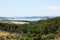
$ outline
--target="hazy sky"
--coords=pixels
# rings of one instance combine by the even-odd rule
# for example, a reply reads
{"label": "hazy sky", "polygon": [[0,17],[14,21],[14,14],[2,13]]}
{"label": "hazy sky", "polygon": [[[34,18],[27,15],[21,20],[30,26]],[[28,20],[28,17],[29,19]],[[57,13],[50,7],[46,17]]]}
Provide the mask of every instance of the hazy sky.
{"label": "hazy sky", "polygon": [[11,17],[20,16],[60,16],[60,0],[0,0],[0,16],[7,16]]}

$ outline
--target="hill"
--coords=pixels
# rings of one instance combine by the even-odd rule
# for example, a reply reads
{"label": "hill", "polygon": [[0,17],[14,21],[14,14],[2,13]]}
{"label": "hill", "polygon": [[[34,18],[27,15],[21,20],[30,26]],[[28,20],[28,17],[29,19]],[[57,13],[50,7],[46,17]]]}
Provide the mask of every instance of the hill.
{"label": "hill", "polygon": [[[16,37],[18,37],[18,38],[16,38],[16,40],[56,40],[57,39],[59,40],[60,37],[60,17],[50,18],[45,20],[33,21],[32,22],[29,22],[29,24],[19,24],[17,25],[18,24],[0,23],[0,29],[1,31],[10,32],[10,33],[15,33],[18,34],[19,36],[17,36],[15,35]],[[14,37],[13,37],[14,38]],[[57,37],[58,37],[58,38]],[[7,40],[7,39],[6,40]],[[14,40],[14,39],[13,39]]]}

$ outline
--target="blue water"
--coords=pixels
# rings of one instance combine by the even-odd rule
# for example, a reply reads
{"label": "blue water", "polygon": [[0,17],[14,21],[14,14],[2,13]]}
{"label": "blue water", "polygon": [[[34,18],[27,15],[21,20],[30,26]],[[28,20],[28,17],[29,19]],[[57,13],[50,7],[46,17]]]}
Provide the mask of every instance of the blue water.
{"label": "blue water", "polygon": [[30,21],[36,21],[44,19],[47,19],[45,18],[10,18],[7,20],[19,20]]}

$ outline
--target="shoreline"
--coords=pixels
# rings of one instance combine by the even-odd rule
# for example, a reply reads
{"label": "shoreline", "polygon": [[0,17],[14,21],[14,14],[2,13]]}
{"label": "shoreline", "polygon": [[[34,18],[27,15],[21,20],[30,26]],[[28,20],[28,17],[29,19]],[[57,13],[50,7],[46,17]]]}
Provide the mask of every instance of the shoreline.
{"label": "shoreline", "polygon": [[11,21],[12,23],[17,24],[28,24],[30,22],[21,22]]}

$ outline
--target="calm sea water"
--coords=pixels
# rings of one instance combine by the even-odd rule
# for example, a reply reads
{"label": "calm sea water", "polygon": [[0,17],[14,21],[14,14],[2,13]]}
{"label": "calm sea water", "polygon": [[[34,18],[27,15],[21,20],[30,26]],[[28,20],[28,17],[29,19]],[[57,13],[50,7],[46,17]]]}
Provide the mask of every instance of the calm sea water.
{"label": "calm sea water", "polygon": [[30,21],[35,21],[45,19],[47,18],[10,18],[7,20],[19,20]]}

